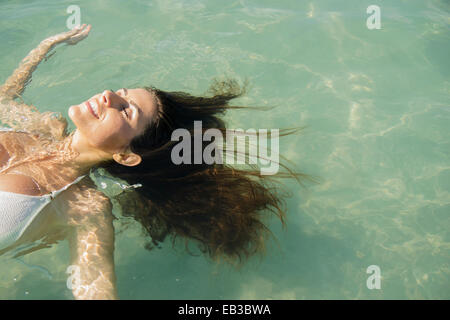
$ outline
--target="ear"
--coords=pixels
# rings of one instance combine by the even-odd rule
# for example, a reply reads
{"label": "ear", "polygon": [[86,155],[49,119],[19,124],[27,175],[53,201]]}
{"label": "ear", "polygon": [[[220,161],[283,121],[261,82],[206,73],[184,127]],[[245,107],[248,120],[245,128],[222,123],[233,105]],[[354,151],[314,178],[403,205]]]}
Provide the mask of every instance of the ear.
{"label": "ear", "polygon": [[118,163],[127,166],[135,166],[141,163],[142,159],[140,156],[130,151],[129,152],[123,153],[119,153],[113,154],[113,159]]}

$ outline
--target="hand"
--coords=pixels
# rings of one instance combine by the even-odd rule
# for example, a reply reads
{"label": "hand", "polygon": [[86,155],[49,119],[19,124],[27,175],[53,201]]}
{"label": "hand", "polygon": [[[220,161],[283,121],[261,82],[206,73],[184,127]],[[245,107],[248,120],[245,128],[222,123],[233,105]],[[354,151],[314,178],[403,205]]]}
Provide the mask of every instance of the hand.
{"label": "hand", "polygon": [[89,33],[92,25],[88,25],[84,24],[82,26],[76,27],[69,31],[58,34],[50,37],[44,40],[43,43],[52,46],[59,43],[66,43],[70,45],[74,45],[88,36]]}
{"label": "hand", "polygon": [[74,28],[74,29],[70,31],[74,31],[75,29],[75,34],[71,35],[65,42],[70,45],[74,45],[88,36],[89,33],[91,28],[91,25],[89,25],[83,24],[82,26]]}

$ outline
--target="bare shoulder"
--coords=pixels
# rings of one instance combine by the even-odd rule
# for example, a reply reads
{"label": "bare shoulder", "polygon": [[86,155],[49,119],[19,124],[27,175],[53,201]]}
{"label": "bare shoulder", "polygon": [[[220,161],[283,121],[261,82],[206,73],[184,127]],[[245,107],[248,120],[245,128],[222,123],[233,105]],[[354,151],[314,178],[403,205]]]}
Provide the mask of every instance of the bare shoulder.
{"label": "bare shoulder", "polygon": [[59,202],[61,207],[62,211],[66,213],[67,224],[79,226],[80,225],[91,221],[106,220],[113,220],[112,209],[112,204],[109,198],[104,193],[97,189],[96,184],[88,177],[86,177],[78,183],[70,187],[67,191],[62,194]]}
{"label": "bare shoulder", "polygon": [[5,129],[4,129],[0,131],[0,143],[7,141],[9,144],[12,141],[17,144],[23,145],[24,146],[30,143],[37,143],[36,139],[39,137],[36,135],[31,134],[25,131],[20,131]]}
{"label": "bare shoulder", "polygon": [[32,135],[25,132],[9,131],[0,131],[0,168],[7,164],[11,156],[11,150],[15,154],[23,154],[27,153],[27,149],[31,148],[39,143],[35,136]]}
{"label": "bare shoulder", "polygon": [[47,111],[41,113],[35,106],[12,100],[0,100],[1,102],[0,107],[4,109],[1,113],[2,122],[6,124],[27,132],[31,132],[41,134],[45,136],[50,136],[58,140],[63,138],[67,135],[66,131],[68,124],[67,119],[64,118],[61,113]]}

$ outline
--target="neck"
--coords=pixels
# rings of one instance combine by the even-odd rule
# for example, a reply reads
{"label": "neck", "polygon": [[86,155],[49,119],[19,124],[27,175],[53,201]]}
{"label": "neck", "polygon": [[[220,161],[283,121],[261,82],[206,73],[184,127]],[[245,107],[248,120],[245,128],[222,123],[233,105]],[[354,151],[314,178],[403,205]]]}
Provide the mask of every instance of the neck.
{"label": "neck", "polygon": [[73,173],[74,178],[79,176],[88,174],[91,168],[92,168],[108,159],[108,153],[99,152],[97,149],[91,148],[82,143],[82,136],[77,129],[74,133],[65,138],[63,144],[63,148],[62,152],[69,154],[74,154],[74,156],[69,156],[67,160],[62,160],[62,165],[66,168],[71,168]]}

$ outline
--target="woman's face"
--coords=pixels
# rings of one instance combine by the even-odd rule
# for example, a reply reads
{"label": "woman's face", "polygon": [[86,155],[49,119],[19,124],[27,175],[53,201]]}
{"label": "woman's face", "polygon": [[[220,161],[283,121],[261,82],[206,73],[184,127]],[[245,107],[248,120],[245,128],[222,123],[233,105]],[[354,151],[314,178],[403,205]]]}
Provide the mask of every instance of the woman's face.
{"label": "woman's face", "polygon": [[133,138],[141,134],[145,129],[149,123],[153,122],[157,115],[157,105],[156,98],[148,91],[144,89],[127,89],[123,88],[114,92],[108,90],[94,96],[88,100],[78,105],[71,106],[69,109],[69,116],[76,126],[84,141],[91,148],[96,148],[106,152],[113,153],[122,151],[129,146]]}

